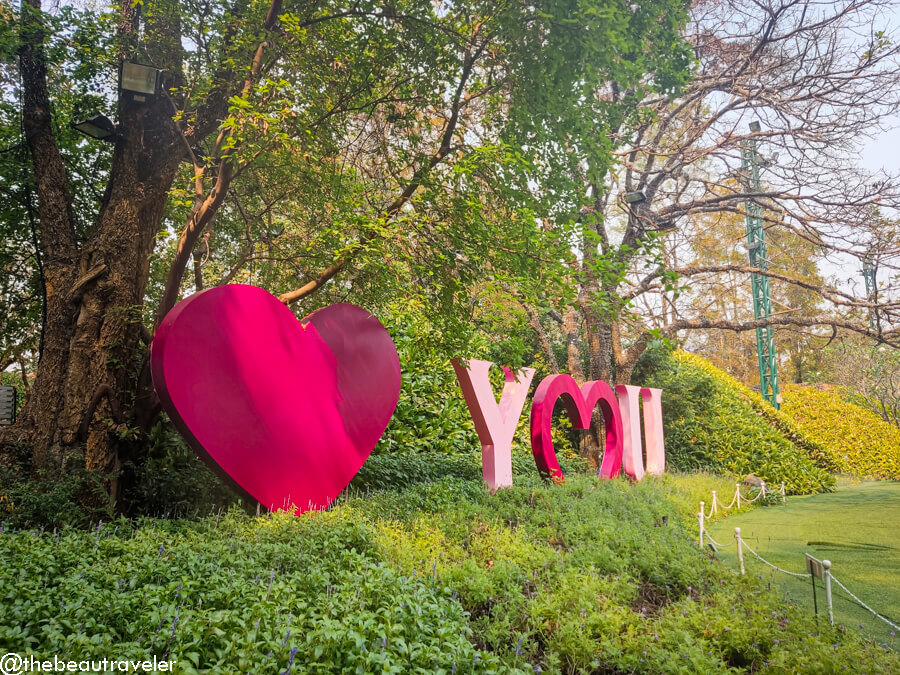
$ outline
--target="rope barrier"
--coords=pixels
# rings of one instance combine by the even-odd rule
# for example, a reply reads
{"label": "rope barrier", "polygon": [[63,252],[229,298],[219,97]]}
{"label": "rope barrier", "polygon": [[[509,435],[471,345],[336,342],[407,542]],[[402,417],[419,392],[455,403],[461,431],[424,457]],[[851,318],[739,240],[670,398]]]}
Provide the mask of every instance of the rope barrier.
{"label": "rope barrier", "polygon": [[752,499],[748,499],[747,497],[743,497],[743,499],[747,502],[745,503],[751,504],[758,500],[759,498],[764,496],[766,494],[765,490],[761,490],[756,497]]}
{"label": "rope barrier", "polygon": [[728,509],[732,507],[735,503],[737,499],[737,493],[734,498],[732,500],[727,506],[723,505],[720,504],[723,509]]}
{"label": "rope barrier", "polygon": [[[726,506],[721,503],[714,490],[710,511],[708,516],[705,511],[705,502],[701,502],[698,517],[700,545],[703,546],[704,539],[718,549],[726,548],[736,543],[741,575],[745,573],[742,551],[746,549],[759,561],[774,570],[793,577],[807,579],[812,578],[812,574],[792,572],[773,564],[762,557],[741,538],[740,528],[735,528],[735,541],[728,544],[721,544],[713,538],[705,527],[705,520],[715,515],[717,505],[724,509],[730,508],[737,502],[739,509],[742,496],[738,483],[732,502]],[[846,586],[830,573],[830,562],[824,560],[825,570],[826,588],[828,595],[829,620],[833,623],[831,612],[831,603],[829,582],[833,580],[855,603],[895,630],[900,631],[900,626],[880,614],[857,597]],[[764,483],[758,495],[751,500],[744,496],[744,500],[747,504],[751,504],[767,494]],[[781,483],[781,499],[785,500],[785,485]]]}
{"label": "rope barrier", "polygon": [[883,616],[867,605],[850,591],[832,574],[831,579],[861,607],[872,613],[875,617],[879,619],[896,630],[900,630],[900,626],[899,626]]}
{"label": "rope barrier", "polygon": [[729,546],[734,545],[734,542],[730,542],[729,544],[721,544],[712,537],[707,530],[704,530],[704,535],[706,539],[713,544],[718,548],[724,548]]}
{"label": "rope barrier", "polygon": [[767,561],[757,554],[745,541],[741,540],[741,545],[752,554],[761,562],[776,570],[789,575],[800,578],[809,578],[812,576],[808,573],[798,573],[789,571],[779,567]]}

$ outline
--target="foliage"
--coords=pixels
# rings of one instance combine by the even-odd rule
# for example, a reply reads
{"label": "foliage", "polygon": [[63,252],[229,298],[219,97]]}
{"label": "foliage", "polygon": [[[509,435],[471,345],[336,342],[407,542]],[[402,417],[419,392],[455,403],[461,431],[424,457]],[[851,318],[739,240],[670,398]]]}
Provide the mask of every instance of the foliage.
{"label": "foliage", "polygon": [[459,354],[473,359],[487,355],[484,340],[469,339],[468,343],[449,344],[426,316],[422,305],[414,302],[395,303],[381,318],[397,346],[402,376],[401,390],[397,407],[385,432],[375,449],[374,453],[397,452],[459,453],[481,450],[473,424],[450,361],[451,356]]}
{"label": "foliage", "polygon": [[856,476],[900,480],[900,429],[884,420],[874,412],[844,400],[838,390],[789,385],[782,388],[784,403],[781,410],[808,436],[815,437],[824,449],[831,462],[839,471]]}
{"label": "foliage", "polygon": [[122,510],[130,516],[173,517],[187,517],[208,514],[212,511],[223,509],[240,502],[241,498],[189,448],[167,418],[163,416],[151,430],[148,456],[141,462],[126,462],[124,466],[125,485]]}
{"label": "foliage", "polygon": [[835,480],[815,462],[826,456],[821,448],[793,428],[790,422],[762,401],[760,397],[700,357],[682,351],[670,352],[662,348],[648,350],[634,378],[644,385],[662,389],[665,438],[668,464],[680,470],[705,469],[741,475],[752,473],[773,486],[784,482],[787,493],[804,494],[830,490]]}
{"label": "foliage", "polygon": [[0,650],[45,655],[60,653],[77,660],[114,654],[133,659],[154,655],[176,659],[182,672],[595,672],[674,673],[795,672],[808,670],[888,672],[900,667],[896,654],[864,644],[856,634],[813,625],[810,616],[782,603],[761,581],[738,577],[693,547],[689,516],[665,496],[678,490],[678,480],[670,477],[635,484],[573,476],[561,487],[527,479],[492,496],[469,481],[450,479],[395,492],[350,499],[331,510],[294,517],[282,513],[255,519],[236,511],[197,522],[148,520],[107,522],[85,532],[2,531],[0,539]]}
{"label": "foliage", "polygon": [[0,448],[0,518],[14,527],[40,527],[45,528],[84,527],[93,521],[103,518],[109,519],[113,516],[106,497],[104,482],[108,477],[85,469],[83,453],[72,452],[62,464],[59,475],[46,471],[33,471],[31,464],[31,448],[24,444],[11,444]]}
{"label": "foliage", "polygon": [[347,488],[347,494],[353,495],[372,490],[396,490],[418,483],[439,481],[445,478],[457,478],[478,484],[482,476],[481,471],[480,454],[472,453],[461,454],[413,453],[372,454]]}
{"label": "foliage", "polygon": [[900,353],[894,348],[849,335],[843,335],[821,351],[821,367],[807,381],[840,385],[843,394],[851,401],[872,411],[893,425],[900,427]]}

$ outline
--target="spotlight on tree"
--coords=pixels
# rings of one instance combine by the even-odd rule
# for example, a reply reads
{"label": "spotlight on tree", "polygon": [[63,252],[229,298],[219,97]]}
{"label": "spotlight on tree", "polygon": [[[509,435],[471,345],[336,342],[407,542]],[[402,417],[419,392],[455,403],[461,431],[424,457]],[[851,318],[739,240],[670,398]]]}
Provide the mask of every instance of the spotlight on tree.
{"label": "spotlight on tree", "polygon": [[9,386],[0,386],[0,426],[11,425],[15,422],[16,417],[17,397],[17,391],[15,387]]}
{"label": "spotlight on tree", "polygon": [[109,142],[114,142],[116,134],[115,125],[104,114],[98,114],[89,118],[71,123],[72,128],[92,138]]}
{"label": "spotlight on tree", "polygon": [[749,127],[751,131],[752,132],[756,133],[761,131],[761,126],[759,121],[754,121],[750,122]]}
{"label": "spotlight on tree", "polygon": [[130,62],[123,62],[120,72],[119,87],[121,91],[131,92],[133,100],[137,102],[145,102],[148,96],[155,96],[158,92],[161,70],[153,67]]}
{"label": "spotlight on tree", "polygon": [[646,201],[646,195],[641,191],[636,191],[630,192],[624,194],[623,198],[624,202],[630,205],[642,203]]}

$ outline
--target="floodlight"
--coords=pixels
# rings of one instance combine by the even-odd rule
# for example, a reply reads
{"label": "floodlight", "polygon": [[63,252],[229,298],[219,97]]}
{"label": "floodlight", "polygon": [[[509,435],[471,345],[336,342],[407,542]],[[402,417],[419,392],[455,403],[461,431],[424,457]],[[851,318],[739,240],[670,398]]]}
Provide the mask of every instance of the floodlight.
{"label": "floodlight", "polygon": [[751,131],[752,132],[756,133],[761,131],[761,126],[759,121],[754,121],[750,122],[749,127]]}
{"label": "floodlight", "polygon": [[630,204],[637,204],[645,202],[646,198],[645,194],[641,191],[635,191],[633,192],[629,192],[624,194],[623,199],[625,203]]}
{"label": "floodlight", "polygon": [[121,66],[119,84],[120,90],[132,92],[133,100],[139,102],[145,102],[148,96],[155,96],[158,90],[160,75],[162,71],[156,68],[131,62],[123,62]]}
{"label": "floodlight", "polygon": [[11,425],[15,422],[16,418],[17,397],[17,391],[15,387],[11,386],[0,386],[0,426]]}
{"label": "floodlight", "polygon": [[86,135],[95,139],[111,142],[115,140],[116,133],[115,126],[112,121],[102,114],[98,114],[89,118],[71,123],[71,127]]}

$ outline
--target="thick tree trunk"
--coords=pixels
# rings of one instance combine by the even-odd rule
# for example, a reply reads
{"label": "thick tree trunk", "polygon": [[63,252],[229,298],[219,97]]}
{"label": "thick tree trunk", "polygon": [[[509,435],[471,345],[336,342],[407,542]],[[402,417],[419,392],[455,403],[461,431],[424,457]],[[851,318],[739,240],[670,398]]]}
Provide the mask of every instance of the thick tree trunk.
{"label": "thick tree trunk", "polygon": [[609,321],[603,319],[595,309],[585,306],[585,332],[587,337],[589,370],[588,379],[593,380],[612,381],[612,329]]}
{"label": "thick tree trunk", "polygon": [[[33,470],[52,469],[62,464],[66,449],[85,443],[86,469],[106,473],[118,470],[120,463],[117,440],[123,430],[112,428],[124,420],[111,418],[113,404],[133,417],[139,392],[135,391],[142,365],[141,345],[143,300],[149,275],[149,259],[178,160],[154,161],[130,138],[124,140],[114,162],[113,172],[117,179],[89,240],[82,245],[76,264],[47,266],[48,315],[43,356],[32,391],[17,427],[18,434],[33,445]],[[91,400],[104,384],[110,390],[94,411]],[[116,499],[116,482],[111,482],[111,498]]]}
{"label": "thick tree trunk", "polygon": [[[76,235],[65,167],[54,134],[43,49],[44,29],[38,0],[23,2],[20,59],[23,87],[23,114],[25,133],[34,167],[46,292],[47,315],[42,356],[34,384],[17,423],[0,436],[0,444],[8,439],[26,442],[32,447],[31,470],[45,474],[63,468],[68,453],[84,444],[86,469],[110,473],[119,468],[120,431],[114,426],[134,414],[140,360],[141,318],[152,250],[170,187],[183,151],[183,141],[171,120],[171,104],[160,95],[145,102],[133,102],[124,95],[119,106],[119,132],[110,172],[109,189],[88,238],[81,242]],[[111,499],[116,500],[116,481],[109,482]]]}
{"label": "thick tree trunk", "polygon": [[578,345],[578,336],[577,315],[574,307],[569,307],[563,317],[562,325],[566,340],[567,348],[567,366],[569,374],[575,379],[579,386],[583,384],[585,380],[583,369],[582,358]]}

